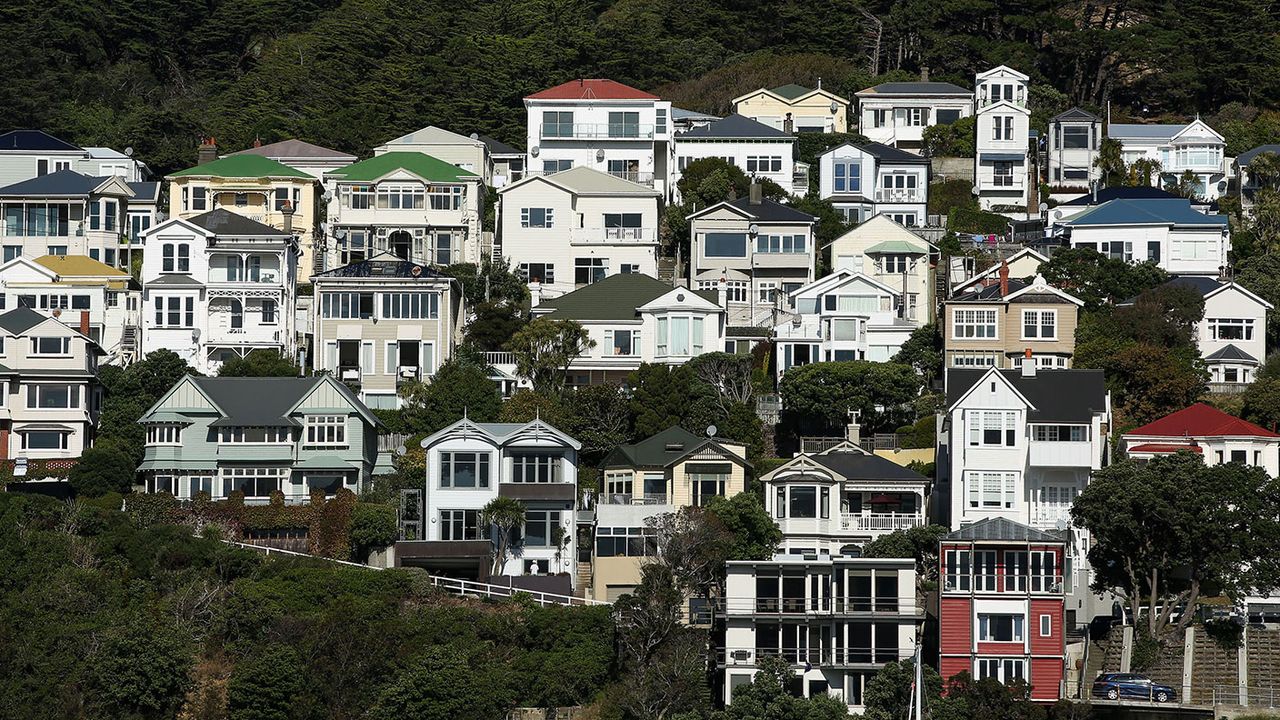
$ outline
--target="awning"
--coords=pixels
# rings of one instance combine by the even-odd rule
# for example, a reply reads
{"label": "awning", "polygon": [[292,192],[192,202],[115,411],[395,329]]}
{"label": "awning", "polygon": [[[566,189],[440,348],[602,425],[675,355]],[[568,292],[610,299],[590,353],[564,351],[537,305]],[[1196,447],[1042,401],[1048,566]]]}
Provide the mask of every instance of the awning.
{"label": "awning", "polygon": [[194,422],[191,418],[179,413],[168,411],[160,411],[152,414],[141,419],[139,423],[179,423],[190,424]]}
{"label": "awning", "polygon": [[333,471],[349,471],[356,470],[355,466],[340,457],[331,455],[323,455],[309,458],[293,466],[295,470],[312,471],[330,470]]}
{"label": "awning", "polygon": [[143,472],[148,471],[171,471],[180,473],[199,472],[207,472],[217,470],[216,462],[206,461],[174,460],[146,460],[139,466],[138,470]]}
{"label": "awning", "polygon": [[750,276],[739,270],[728,268],[713,268],[704,271],[695,276],[694,280],[712,280],[717,281],[722,277],[729,281],[745,281],[750,280]]}
{"label": "awning", "polygon": [[921,255],[926,254],[925,250],[909,242],[902,240],[889,240],[874,245],[866,249],[863,253],[870,254],[878,253],[899,254],[914,254]]}
{"label": "awning", "polygon": [[1025,154],[1011,153],[981,153],[980,160],[986,162],[1014,162],[1021,163],[1025,161]]}

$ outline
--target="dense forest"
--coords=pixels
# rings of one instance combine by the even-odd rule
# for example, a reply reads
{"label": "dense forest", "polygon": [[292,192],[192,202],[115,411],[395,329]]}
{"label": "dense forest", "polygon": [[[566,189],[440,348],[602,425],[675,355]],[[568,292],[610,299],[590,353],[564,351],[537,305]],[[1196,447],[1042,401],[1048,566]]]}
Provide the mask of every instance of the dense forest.
{"label": "dense forest", "polygon": [[390,0],[10,0],[0,5],[0,79],[0,129],[39,127],[84,145],[130,146],[161,173],[192,164],[197,137],[210,134],[228,149],[295,136],[356,153],[428,123],[523,144],[523,95],[575,77],[605,76],[659,93],[689,108],[723,113],[736,94],[763,85],[817,82],[848,96],[880,77],[914,77],[927,67],[931,78],[971,85],[973,72],[1003,62],[1030,74],[1049,105],[1081,104],[1137,117],[1217,112],[1226,103],[1266,110],[1280,105],[1280,75],[1273,71],[1280,18],[1267,0],[867,0],[476,0],[468,3]]}

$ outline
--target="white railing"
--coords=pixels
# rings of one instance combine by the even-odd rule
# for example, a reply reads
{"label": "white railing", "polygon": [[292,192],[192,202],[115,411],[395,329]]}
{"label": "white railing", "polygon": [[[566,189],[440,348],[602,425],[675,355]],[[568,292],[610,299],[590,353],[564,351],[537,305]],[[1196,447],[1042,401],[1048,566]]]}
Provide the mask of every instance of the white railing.
{"label": "white railing", "polygon": [[1036,507],[1032,509],[1031,518],[1033,525],[1038,525],[1043,526],[1054,525],[1059,521],[1071,522],[1070,507]]}
{"label": "white railing", "polygon": [[493,351],[484,353],[484,360],[486,364],[491,366],[504,365],[516,365],[515,354],[507,351]]}
{"label": "white railing", "polygon": [[1024,180],[1019,176],[1010,176],[998,175],[992,177],[984,184],[992,188],[1016,190],[1021,189],[1024,185]]}
{"label": "white railing", "polygon": [[544,139],[608,139],[627,140],[650,139],[654,138],[654,126],[649,124],[584,123],[555,123],[540,125],[540,137]]}
{"label": "white railing", "polygon": [[657,229],[651,228],[576,228],[571,230],[571,243],[653,243],[657,241]]}
{"label": "white railing", "polygon": [[624,171],[609,171],[609,174],[631,182],[652,187],[654,180],[654,174],[650,172]]}
{"label": "white railing", "polygon": [[383,570],[384,568],[345,561],[294,551],[286,550],[262,545],[258,545],[223,539],[224,543],[245,549],[259,551],[267,555],[278,554],[311,559],[368,570]]}
{"label": "white railing", "polygon": [[881,188],[876,190],[876,202],[883,202],[910,203],[923,202],[925,197],[922,192],[916,189],[887,189]]}
{"label": "white railing", "polygon": [[848,530],[860,530],[891,531],[916,527],[923,524],[923,516],[918,513],[841,513],[841,520],[842,528]]}
{"label": "white railing", "polygon": [[1212,690],[1212,705],[1219,705],[1276,708],[1280,697],[1280,687],[1259,688],[1243,687],[1236,685],[1227,685],[1225,686],[1215,686]]}
{"label": "white railing", "polygon": [[663,505],[668,503],[667,493],[603,493],[598,496],[598,503],[606,505]]}
{"label": "white railing", "polygon": [[512,598],[520,595],[527,596],[542,606],[556,605],[569,606],[591,606],[612,605],[606,601],[584,598],[541,591],[524,589],[519,587],[429,575],[432,585],[460,595],[477,595],[488,598]]}

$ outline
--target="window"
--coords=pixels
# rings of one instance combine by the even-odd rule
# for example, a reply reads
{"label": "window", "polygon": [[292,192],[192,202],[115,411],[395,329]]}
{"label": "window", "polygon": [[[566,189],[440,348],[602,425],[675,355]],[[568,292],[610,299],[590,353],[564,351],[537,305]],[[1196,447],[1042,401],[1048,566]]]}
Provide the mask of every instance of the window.
{"label": "window", "polygon": [[967,414],[969,446],[1011,447],[1015,445],[1018,416],[1017,411],[985,410],[969,410]]}
{"label": "window", "polygon": [[656,554],[656,541],[654,528],[645,527],[613,527],[601,526],[596,530],[596,557],[642,557]]}
{"label": "window", "polygon": [[809,519],[818,517],[818,488],[814,486],[792,486],[778,488],[779,517]]}
{"label": "window", "polygon": [[27,408],[32,409],[74,409],[80,407],[80,387],[69,384],[27,384]]}
{"label": "window", "polygon": [[605,330],[605,352],[615,356],[632,356],[638,353],[639,331],[631,330]]}
{"label": "window", "polygon": [[608,137],[613,138],[637,138],[641,136],[638,112],[629,111],[608,112]]}
{"label": "window", "polygon": [[1023,340],[1032,339],[1049,340],[1056,339],[1056,310],[1023,310],[1022,314],[1023,326]]}
{"label": "window", "polygon": [[804,235],[759,235],[757,241],[757,251],[763,253],[805,253],[806,240]]}
{"label": "window", "polygon": [[22,448],[30,450],[64,450],[68,449],[69,432],[53,430],[45,431],[28,430],[20,432],[22,439]]}
{"label": "window", "polygon": [[833,164],[833,191],[839,193],[857,193],[861,191],[860,163],[850,160],[836,160]]}
{"label": "window", "polygon": [[992,185],[998,187],[1015,187],[1014,167],[1014,163],[1007,161],[998,161],[993,164],[993,170]]}
{"label": "window", "polygon": [[1254,319],[1226,318],[1209,318],[1209,325],[1210,337],[1214,340],[1253,340]]}
{"label": "window", "polygon": [[70,355],[71,337],[32,337],[32,355],[59,356]]}
{"label": "window", "polygon": [[542,137],[573,137],[573,113],[565,111],[544,111],[542,115]]}
{"label": "window", "polygon": [[642,235],[642,213],[604,213],[603,218],[606,239],[640,239]]}
{"label": "window", "polygon": [[541,453],[513,453],[512,457],[513,471],[512,481],[518,483],[551,483],[559,481],[560,473],[561,457],[555,454]]}
{"label": "window", "polygon": [[1061,147],[1065,149],[1085,149],[1090,148],[1090,144],[1091,126],[1067,125],[1061,125]]}
{"label": "window", "polygon": [[997,338],[997,327],[996,323],[997,313],[995,309],[983,310],[953,309],[952,335],[953,339],[987,338],[993,339]]}
{"label": "window", "polygon": [[1039,616],[1039,635],[1042,637],[1052,637],[1052,616],[1047,614],[1043,614]]}
{"label": "window", "polygon": [[180,272],[185,273],[190,272],[190,245],[183,243],[164,243],[162,247],[162,272]]}
{"label": "window", "polygon": [[1171,239],[1171,260],[1211,260],[1218,258],[1217,245],[1217,240],[1205,237],[1185,237]]}
{"label": "window", "polygon": [[91,304],[89,295],[73,295],[71,298],[71,308],[75,309],[85,310],[90,309]]}
{"label": "window", "polygon": [[194,297],[164,297],[158,296],[154,298],[155,318],[155,326],[159,328],[189,328],[194,327]]}
{"label": "window", "polygon": [[417,292],[402,292],[398,293],[382,293],[382,317],[386,319],[431,319],[438,318],[439,310],[439,295],[435,293]]}
{"label": "window", "polygon": [[434,185],[428,187],[429,208],[433,210],[457,210],[462,207],[465,194],[465,187],[458,185]]}
{"label": "window", "polygon": [[747,254],[747,235],[743,233],[708,233],[704,234],[703,251],[704,257],[730,257],[745,258]]}
{"label": "window", "polygon": [[957,109],[940,109],[935,110],[936,125],[950,125],[959,120],[961,111]]}
{"label": "window", "polygon": [[685,468],[691,489],[692,505],[697,506],[704,506],[714,497],[724,497],[726,493],[726,485],[731,473],[732,465],[727,463],[689,463]]}
{"label": "window", "polygon": [[292,442],[290,429],[286,427],[223,427],[218,429],[218,443],[223,444],[252,444],[256,445],[271,444],[283,444]]}
{"label": "window", "polygon": [[440,510],[441,539],[458,541],[483,539],[487,537],[487,528],[481,529],[479,525],[479,510]]}
{"label": "window", "polygon": [[541,283],[554,284],[555,280],[554,275],[554,265],[550,263],[522,263],[519,267],[520,274],[526,282],[537,282]]}
{"label": "window", "polygon": [[489,463],[490,457],[488,453],[466,452],[440,452],[440,484],[442,488],[489,488]]}
{"label": "window", "polygon": [[346,437],[347,429],[347,417],[342,415],[307,415],[305,422],[305,447],[322,447],[343,448],[348,446]]}
{"label": "window", "polygon": [[342,204],[351,209],[372,209],[374,206],[374,188],[370,185],[348,185],[341,188],[340,193]]}
{"label": "window", "polygon": [[1024,619],[1023,615],[1001,614],[981,614],[977,615],[978,623],[978,640],[992,642],[1022,642],[1024,638]]}
{"label": "window", "polygon": [[49,245],[47,248],[47,254],[55,256],[66,256],[68,252],[68,247],[65,245]]}
{"label": "window", "polygon": [[670,316],[657,318],[656,354],[660,356],[680,356],[701,355],[703,348],[703,317]]}
{"label": "window", "polygon": [[321,296],[321,314],[324,319],[367,319],[373,317],[374,293],[340,292],[334,293],[326,293]]}
{"label": "window", "polygon": [[235,298],[231,298],[229,303],[230,319],[230,328],[233,330],[243,330],[244,324],[244,315],[243,302]]}
{"label": "window", "polygon": [[574,161],[566,159],[561,159],[557,160],[543,160],[543,170],[544,174],[551,174],[571,169]]}
{"label": "window", "polygon": [[985,658],[979,658],[977,664],[976,679],[980,680],[990,678],[1006,683],[1025,679],[1025,660],[1021,659]]}
{"label": "window", "polygon": [[147,426],[146,439],[146,445],[181,445],[182,426],[175,424],[166,424],[164,425],[151,425]]}
{"label": "window", "polygon": [[928,108],[894,108],[894,115],[895,125],[899,126],[916,127],[927,125],[928,113]]}
{"label": "window", "polygon": [[1012,509],[1016,501],[1016,486],[1019,475],[1015,472],[973,471],[966,471],[965,476],[968,498],[968,507],[972,509]]}
{"label": "window", "polygon": [[860,339],[862,323],[859,319],[853,318],[848,319],[831,319],[830,324],[829,339],[835,341],[856,341]]}
{"label": "window", "polygon": [[992,118],[993,122],[993,140],[1013,140],[1013,132],[1014,120],[1013,116],[996,116]]}
{"label": "window", "polygon": [[910,256],[903,254],[886,254],[881,257],[880,267],[882,274],[899,274],[908,273],[910,266]]}
{"label": "window", "polygon": [[528,228],[550,228],[554,227],[554,212],[552,208],[521,208],[521,227]]}
{"label": "window", "polygon": [[971,580],[971,552],[967,550],[947,550],[944,557],[945,571],[945,580],[944,589],[966,591],[970,590]]}
{"label": "window", "polygon": [[601,281],[608,275],[608,258],[575,258],[575,284],[580,285],[586,285]]}
{"label": "window", "polygon": [[194,186],[190,188],[191,192],[191,210],[200,211],[208,210],[208,192],[207,188],[199,186]]}
{"label": "window", "polygon": [[3,247],[3,261],[6,263],[22,255],[22,246],[18,245],[7,245]]}
{"label": "window", "polygon": [[526,511],[522,545],[526,547],[556,547],[561,540],[564,532],[560,526],[561,518],[561,511],[530,510]]}
{"label": "window", "polygon": [[782,166],[782,156],[748,156],[746,160],[746,169],[747,173],[766,173],[770,172],[775,173],[781,172]]}
{"label": "window", "polygon": [[376,191],[376,205],[378,209],[425,209],[426,203],[426,190],[423,185],[415,183],[384,183],[377,186]]}
{"label": "window", "polygon": [[1065,425],[1060,426],[1054,425],[1032,425],[1032,439],[1039,442],[1085,442],[1089,440],[1089,427],[1085,426]]}
{"label": "window", "polygon": [[1147,260],[1154,263],[1159,263],[1161,259],[1161,243],[1158,241],[1150,241],[1147,243],[1148,249],[1147,256]]}
{"label": "window", "polygon": [[261,324],[266,325],[272,325],[276,323],[276,316],[277,304],[275,300],[267,299],[261,300]]}

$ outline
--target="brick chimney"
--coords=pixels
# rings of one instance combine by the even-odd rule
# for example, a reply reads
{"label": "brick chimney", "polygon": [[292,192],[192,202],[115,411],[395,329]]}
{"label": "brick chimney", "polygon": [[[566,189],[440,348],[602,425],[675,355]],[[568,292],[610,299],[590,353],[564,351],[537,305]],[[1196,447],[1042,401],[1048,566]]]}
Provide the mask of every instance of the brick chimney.
{"label": "brick chimney", "polygon": [[283,225],[282,230],[289,235],[293,235],[293,220],[294,210],[291,201],[286,200],[282,203],[281,210],[283,217]]}
{"label": "brick chimney", "polygon": [[1001,265],[999,270],[1000,296],[1005,298],[1009,293],[1009,269],[1007,261],[1001,261]]}
{"label": "brick chimney", "polygon": [[208,138],[203,138],[198,148],[197,161],[197,165],[202,165],[217,159],[217,147],[215,138],[210,137]]}
{"label": "brick chimney", "polygon": [[763,193],[761,184],[758,182],[752,182],[749,187],[749,204],[754,205],[761,205],[763,200]]}
{"label": "brick chimney", "polygon": [[0,428],[0,460],[9,460],[10,431],[11,431],[8,426]]}
{"label": "brick chimney", "polygon": [[86,310],[80,312],[79,328],[79,332],[85,336],[90,337],[90,312]]}
{"label": "brick chimney", "polygon": [[1036,366],[1033,358],[1032,349],[1028,347],[1024,352],[1024,356],[1022,364],[1021,373],[1022,377],[1036,377]]}

